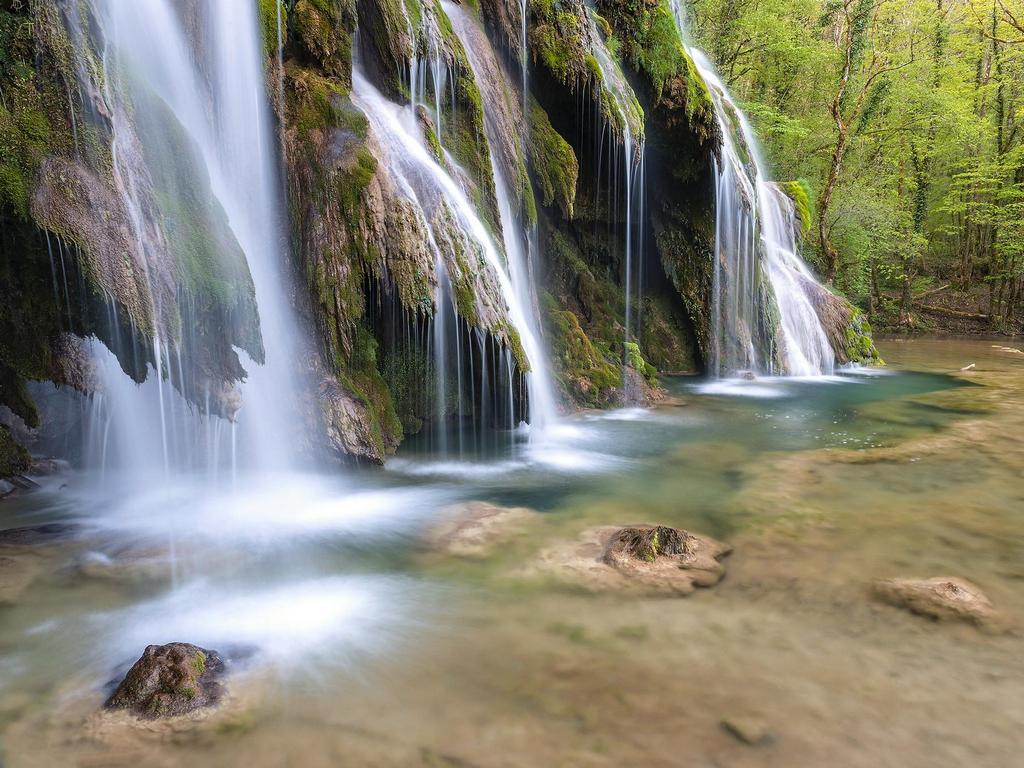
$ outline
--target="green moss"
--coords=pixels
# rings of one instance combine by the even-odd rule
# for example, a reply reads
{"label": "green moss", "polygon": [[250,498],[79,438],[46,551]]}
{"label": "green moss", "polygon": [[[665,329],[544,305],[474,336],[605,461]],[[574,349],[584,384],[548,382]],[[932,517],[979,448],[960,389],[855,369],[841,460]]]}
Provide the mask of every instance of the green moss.
{"label": "green moss", "polygon": [[71,131],[63,108],[67,101],[67,96],[59,92],[57,81],[44,70],[37,71],[32,62],[37,50],[33,36],[33,27],[24,16],[0,10],[0,96],[0,206],[12,211],[22,220],[29,219],[29,200],[36,171],[46,155],[66,152],[70,147]]}
{"label": "green moss", "polygon": [[409,10],[410,4],[403,5],[403,0],[361,0],[357,3],[359,32],[362,47],[369,60],[372,69],[376,71],[380,78],[379,84],[387,95],[393,98],[408,98],[408,90],[404,75],[410,59],[414,53],[412,46],[416,43],[409,39],[409,22],[414,18],[419,20],[416,29],[422,25],[422,8]]}
{"label": "green moss", "polygon": [[529,7],[534,18],[529,31],[530,46],[535,61],[539,61],[560,83],[573,89],[583,84],[594,73],[585,60],[589,54],[586,48],[587,32],[584,19],[569,8],[564,8],[551,0],[530,0]]}
{"label": "green moss", "polygon": [[642,375],[649,384],[653,386],[657,386],[657,369],[646,361],[641,353],[639,346],[636,342],[624,342],[625,354],[625,359],[627,364]]}
{"label": "green moss", "polygon": [[[715,124],[714,105],[707,85],[680,41],[673,14],[666,0],[654,2],[638,2],[634,0],[603,0],[601,6],[609,20],[616,40],[626,59],[640,72],[647,76],[656,101],[668,96],[668,104],[683,108],[692,126],[706,136]],[[683,104],[674,103],[682,98]]]}
{"label": "green moss", "polygon": [[184,294],[180,302],[183,315],[195,312],[208,327],[218,328],[259,362],[264,356],[254,289],[245,255],[230,228],[227,215],[213,193],[200,150],[161,99],[139,97],[134,105],[137,132],[151,179],[158,220],[178,270],[178,283]]}
{"label": "green moss", "polygon": [[556,202],[564,217],[569,220],[573,217],[579,168],[576,156],[572,148],[558,132],[552,127],[547,114],[536,101],[531,101],[529,113],[530,140],[528,144],[531,162],[540,190],[543,205],[548,206]]}
{"label": "green moss", "polygon": [[577,317],[572,311],[562,309],[550,294],[544,294],[543,299],[548,337],[551,345],[552,363],[555,375],[563,389],[577,402],[585,407],[600,407],[609,403],[622,383],[621,368],[593,344],[581,326]]}
{"label": "green moss", "polygon": [[377,342],[372,333],[360,323],[354,335],[352,354],[348,363],[337,361],[337,368],[343,372],[339,377],[345,386],[367,409],[372,442],[381,457],[392,452],[402,438],[402,423],[397,414],[391,392],[379,370],[377,356]]}
{"label": "green moss", "polygon": [[[338,79],[340,84],[346,88],[351,85],[352,40],[356,22],[356,10],[351,0],[340,2],[325,0],[296,0],[292,5],[291,13],[287,18],[295,32],[296,40],[315,62],[323,73]],[[273,15],[275,42],[276,38],[276,13],[273,9],[273,0],[261,0],[270,3]]]}
{"label": "green moss", "polygon": [[263,40],[265,54],[270,55],[278,49],[278,25],[280,17],[281,37],[287,37],[287,8],[284,0],[258,0],[258,8],[261,32]]}
{"label": "green moss", "polygon": [[197,677],[205,673],[207,662],[206,654],[202,651],[198,650],[192,660],[192,667]]}
{"label": "green moss", "polygon": [[849,322],[844,331],[846,346],[845,352],[849,361],[863,365],[880,366],[885,364],[873,342],[871,326],[863,312],[857,308],[853,307]]}
{"label": "green moss", "polygon": [[807,237],[810,232],[814,219],[813,197],[811,192],[810,183],[805,179],[779,183],[780,189],[793,201],[797,217],[800,222],[802,236]]}
{"label": "green moss", "polygon": [[447,46],[455,60],[451,62],[452,76],[455,81],[455,105],[450,99],[443,101],[442,132],[442,144],[450,149],[456,160],[473,184],[470,196],[493,231],[497,231],[499,219],[492,167],[484,121],[484,113],[481,95],[461,42],[451,29],[450,23],[439,2],[435,0],[435,11]]}

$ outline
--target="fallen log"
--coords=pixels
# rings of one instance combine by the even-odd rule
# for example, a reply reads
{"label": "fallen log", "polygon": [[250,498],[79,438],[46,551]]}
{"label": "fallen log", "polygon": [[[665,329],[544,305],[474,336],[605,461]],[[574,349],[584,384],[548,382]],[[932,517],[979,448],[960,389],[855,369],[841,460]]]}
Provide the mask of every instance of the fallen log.
{"label": "fallen log", "polygon": [[987,314],[967,312],[940,306],[927,304],[915,304],[919,309],[932,313],[960,319],[965,319],[989,321],[993,317]]}
{"label": "fallen log", "polygon": [[949,288],[952,284],[945,284],[939,287],[927,290],[916,296],[912,299],[915,303],[927,297],[941,292]]}

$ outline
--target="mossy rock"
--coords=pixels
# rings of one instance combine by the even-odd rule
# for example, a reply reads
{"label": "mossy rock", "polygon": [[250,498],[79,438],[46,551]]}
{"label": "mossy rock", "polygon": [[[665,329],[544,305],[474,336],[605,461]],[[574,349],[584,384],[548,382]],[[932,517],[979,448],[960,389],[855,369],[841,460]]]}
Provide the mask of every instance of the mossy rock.
{"label": "mossy rock", "polygon": [[529,112],[529,139],[528,146],[530,160],[541,194],[541,202],[546,206],[556,205],[566,220],[573,218],[579,167],[574,150],[552,126],[546,112],[535,100],[531,100]]}
{"label": "mossy rock", "polygon": [[23,473],[28,471],[31,465],[31,457],[28,451],[15,440],[9,428],[5,425],[0,424],[0,479]]}
{"label": "mossy rock", "polygon": [[778,183],[779,188],[792,200],[797,218],[800,224],[801,235],[806,238],[810,233],[814,219],[814,208],[812,191],[809,182],[805,178],[800,180]]}
{"label": "mossy rock", "polygon": [[[357,15],[354,0],[295,0],[290,15],[285,17],[295,32],[295,38],[307,54],[324,74],[337,79],[346,88],[351,86],[352,47]],[[274,33],[276,36],[276,12],[274,12]],[[275,0],[260,0],[272,5]]]}
{"label": "mossy rock", "polygon": [[571,400],[584,407],[605,407],[613,402],[622,383],[622,368],[596,347],[581,326],[577,317],[573,312],[561,309],[550,295],[544,295],[544,305],[547,334],[551,347],[551,361],[554,374],[562,389]]}
{"label": "mossy rock", "polygon": [[163,646],[150,645],[132,667],[105,704],[106,709],[126,709],[143,718],[150,719],[184,715],[203,708],[216,705],[224,695],[223,677],[226,671],[225,664],[218,653],[186,643],[171,643]]}

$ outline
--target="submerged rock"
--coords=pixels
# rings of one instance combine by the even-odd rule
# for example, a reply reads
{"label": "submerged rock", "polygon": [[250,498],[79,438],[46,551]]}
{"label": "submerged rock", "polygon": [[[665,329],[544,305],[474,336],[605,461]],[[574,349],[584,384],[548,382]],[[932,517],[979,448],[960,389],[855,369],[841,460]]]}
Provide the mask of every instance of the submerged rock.
{"label": "submerged rock", "polygon": [[522,507],[504,507],[480,501],[472,501],[446,509],[443,521],[429,532],[429,543],[433,549],[447,554],[466,557],[483,556],[500,543],[504,543],[516,535],[525,525],[538,516],[538,512]]}
{"label": "submerged rock", "polygon": [[129,583],[143,583],[149,581],[160,581],[166,579],[171,571],[171,558],[168,550],[160,547],[127,547],[111,553],[100,551],[87,551],[76,558],[72,566],[75,576],[107,581]]}
{"label": "submerged rock", "polygon": [[216,705],[225,693],[221,680],[225,671],[225,664],[217,652],[186,643],[171,643],[162,646],[151,645],[146,648],[142,656],[131,668],[105,705],[106,709],[127,709],[141,717],[153,718],[183,715],[205,707]]}
{"label": "submerged rock", "polygon": [[12,557],[0,556],[0,605],[15,603],[35,578],[40,568],[36,558],[24,557]]}
{"label": "submerged rock", "polygon": [[744,744],[751,746],[760,746],[770,744],[775,738],[767,724],[757,718],[739,717],[730,717],[721,720],[721,727],[733,737]]}
{"label": "submerged rock", "polygon": [[721,559],[733,550],[729,545],[681,529],[651,525],[605,526],[585,530],[576,541],[560,544],[544,551],[539,555],[536,565],[538,571],[567,579],[592,591],[622,590],[665,595],[688,595],[698,587],[709,587],[718,583],[726,571]]}
{"label": "submerged rock", "polygon": [[968,581],[954,577],[937,577],[926,579],[900,578],[876,581],[873,587],[874,594],[884,602],[936,620],[959,620],[981,625],[990,625],[996,620],[997,615],[990,601],[978,587]]}

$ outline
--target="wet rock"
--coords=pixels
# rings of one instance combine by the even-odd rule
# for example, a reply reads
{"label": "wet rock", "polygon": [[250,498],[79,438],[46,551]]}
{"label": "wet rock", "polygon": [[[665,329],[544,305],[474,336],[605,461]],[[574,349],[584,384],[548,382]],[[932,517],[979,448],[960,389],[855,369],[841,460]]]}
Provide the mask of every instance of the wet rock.
{"label": "wet rock", "polygon": [[150,718],[178,716],[217,704],[225,693],[221,680],[225,671],[224,662],[216,651],[204,649],[188,643],[171,643],[166,645],[152,645],[147,647],[142,656],[131,668],[104,706],[109,709],[126,709],[141,717]]}
{"label": "wet rock", "polygon": [[443,521],[429,532],[429,541],[431,548],[451,555],[468,557],[483,556],[499,544],[507,542],[532,520],[538,517],[538,512],[522,507],[509,508],[478,501],[472,501],[446,509]]}
{"label": "wet rock", "polygon": [[732,717],[721,720],[721,728],[742,743],[751,746],[760,746],[768,744],[774,741],[774,735],[766,723],[756,718],[744,717]]}
{"label": "wet rock", "polygon": [[997,615],[990,601],[977,586],[965,580],[954,577],[937,577],[925,579],[899,578],[876,581],[873,587],[875,596],[887,603],[936,620],[957,620],[982,625],[991,625],[996,621]]}
{"label": "wet rock", "polygon": [[620,590],[663,595],[688,595],[698,587],[709,587],[718,583],[726,571],[720,560],[732,551],[731,547],[708,537],[665,526],[638,525],[634,526],[604,526],[585,530],[576,541],[557,545],[542,552],[535,565],[537,571],[564,578],[592,591]]}
{"label": "wet rock", "polygon": [[80,529],[76,525],[64,523],[50,523],[34,526],[27,526],[0,530],[0,546],[31,547],[62,542],[72,537]]}
{"label": "wet rock", "polygon": [[33,457],[29,474],[38,477],[45,477],[67,472],[70,467],[69,462],[60,459],[49,457]]}

